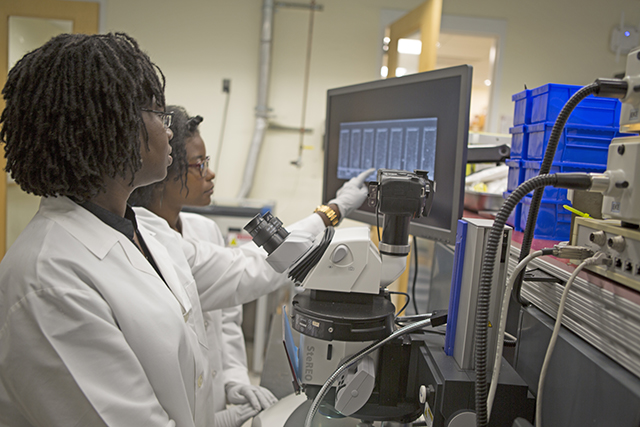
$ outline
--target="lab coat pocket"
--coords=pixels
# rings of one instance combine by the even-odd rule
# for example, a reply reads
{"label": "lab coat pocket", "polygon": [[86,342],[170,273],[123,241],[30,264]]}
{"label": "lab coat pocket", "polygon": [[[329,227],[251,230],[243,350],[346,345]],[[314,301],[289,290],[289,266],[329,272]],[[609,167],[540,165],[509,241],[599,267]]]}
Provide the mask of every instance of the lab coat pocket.
{"label": "lab coat pocket", "polygon": [[204,327],[204,320],[200,304],[195,281],[192,280],[184,286],[185,290],[191,303],[190,311],[184,315],[185,321],[196,333],[199,343],[206,348],[208,348],[208,344],[206,335],[206,331]]}

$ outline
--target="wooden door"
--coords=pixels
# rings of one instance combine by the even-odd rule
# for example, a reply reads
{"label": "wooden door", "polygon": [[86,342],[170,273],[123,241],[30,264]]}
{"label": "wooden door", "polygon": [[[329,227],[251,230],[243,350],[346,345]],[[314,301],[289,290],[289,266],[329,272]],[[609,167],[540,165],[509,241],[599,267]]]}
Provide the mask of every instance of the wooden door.
{"label": "wooden door", "polygon": [[387,61],[388,73],[388,77],[395,77],[398,60],[398,40],[402,38],[407,38],[419,32],[422,45],[422,50],[419,59],[419,72],[429,71],[434,69],[436,64],[437,52],[436,44],[439,38],[442,9],[442,0],[428,0],[390,25],[389,30],[389,47]]}
{"label": "wooden door", "polygon": [[[0,11],[0,87],[4,87],[8,73],[10,48],[9,49],[10,34],[9,36],[10,19],[14,22],[30,22],[36,25],[40,22],[48,24],[63,21],[70,21],[71,32],[76,33],[94,34],[98,32],[99,20],[99,3],[93,2],[50,0],[2,0],[2,7]],[[0,258],[4,256],[7,248],[7,242],[8,206],[21,206],[21,221],[30,219],[35,213],[39,199],[34,196],[22,192],[16,184],[7,182],[7,175],[4,171],[6,162],[3,154],[0,158],[0,167],[2,171],[0,175]],[[0,97],[0,111],[5,107],[4,99]]]}

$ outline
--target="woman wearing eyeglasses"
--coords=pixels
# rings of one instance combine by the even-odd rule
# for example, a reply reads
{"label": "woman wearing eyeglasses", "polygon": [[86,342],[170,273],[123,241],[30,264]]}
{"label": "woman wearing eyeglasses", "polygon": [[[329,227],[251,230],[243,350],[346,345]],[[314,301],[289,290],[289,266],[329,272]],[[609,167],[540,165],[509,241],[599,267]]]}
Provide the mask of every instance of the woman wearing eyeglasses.
{"label": "woman wearing eyeglasses", "polygon": [[[212,244],[217,249],[217,253],[211,253],[212,259],[228,259],[233,261],[219,263],[219,268],[209,270],[209,274],[220,276],[218,288],[237,289],[237,282],[244,281],[249,285],[244,289],[256,298],[278,288],[287,282],[286,276],[278,274],[265,262],[266,252],[252,244],[237,248],[226,248],[222,234],[215,222],[198,214],[180,212],[184,206],[205,206],[210,204],[214,186],[215,173],[208,168],[209,158],[198,128],[203,119],[199,116],[190,117],[184,107],[171,105],[165,109],[173,114],[171,129],[174,135],[171,141],[173,161],[165,181],[137,189],[131,196],[130,203],[147,209],[134,208],[141,222],[153,225],[154,219],[161,218],[177,233],[197,246]],[[216,425],[224,427],[236,427],[278,401],[269,390],[251,385],[248,376],[244,338],[241,327],[242,317],[242,305],[220,310],[207,310],[207,302],[203,301],[211,367],[214,378],[214,408],[216,412]],[[362,183],[370,171],[357,181],[351,181],[341,193],[341,198],[328,205],[339,213],[359,206],[364,200],[366,193]],[[287,228],[307,231],[312,235],[318,234],[331,222],[325,212],[312,215]],[[225,396],[227,401],[236,405],[226,407]]]}
{"label": "woman wearing eyeglasses", "polygon": [[134,189],[164,179],[170,162],[171,115],[164,110],[164,76],[139,48],[135,40],[124,34],[91,35],[63,34],[24,56],[11,70],[2,93],[7,104],[0,118],[8,171],[23,190],[42,197],[39,210],[0,262],[0,425],[16,427],[121,426],[205,427],[215,425],[211,402],[213,389],[202,313],[193,275],[182,267],[187,263],[183,253],[157,240],[149,229],[138,223],[126,200]]}

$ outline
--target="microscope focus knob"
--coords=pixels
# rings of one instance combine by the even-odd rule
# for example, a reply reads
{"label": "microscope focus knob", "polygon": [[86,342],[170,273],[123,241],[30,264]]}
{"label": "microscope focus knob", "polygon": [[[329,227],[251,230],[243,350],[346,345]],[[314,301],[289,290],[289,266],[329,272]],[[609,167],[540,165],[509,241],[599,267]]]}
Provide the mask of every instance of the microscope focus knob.
{"label": "microscope focus knob", "polygon": [[349,250],[347,246],[341,244],[336,247],[331,255],[331,261],[336,264],[337,264],[341,261],[349,254]]}

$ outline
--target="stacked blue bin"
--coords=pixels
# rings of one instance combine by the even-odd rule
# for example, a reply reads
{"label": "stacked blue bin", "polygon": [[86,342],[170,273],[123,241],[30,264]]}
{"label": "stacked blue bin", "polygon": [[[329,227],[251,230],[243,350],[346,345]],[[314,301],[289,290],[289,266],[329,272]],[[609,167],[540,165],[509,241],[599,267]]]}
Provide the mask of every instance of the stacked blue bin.
{"label": "stacked blue bin", "polygon": [[[547,84],[537,88],[520,92],[511,97],[515,104],[514,115],[514,126],[509,130],[512,136],[511,157],[506,163],[509,168],[508,185],[503,197],[507,198],[516,187],[526,180],[538,175],[555,120],[565,104],[582,86],[555,84]],[[621,103],[618,99],[600,98],[591,95],[581,101],[570,115],[560,138],[550,173],[563,172],[603,172],[606,168],[608,148],[613,138],[626,135],[618,132]],[[537,238],[553,240],[568,240],[570,235],[571,214],[562,206],[571,204],[567,197],[567,190],[547,188],[544,192],[534,233]],[[507,222],[518,231],[524,230],[529,212],[532,196],[528,195],[518,205]]]}

